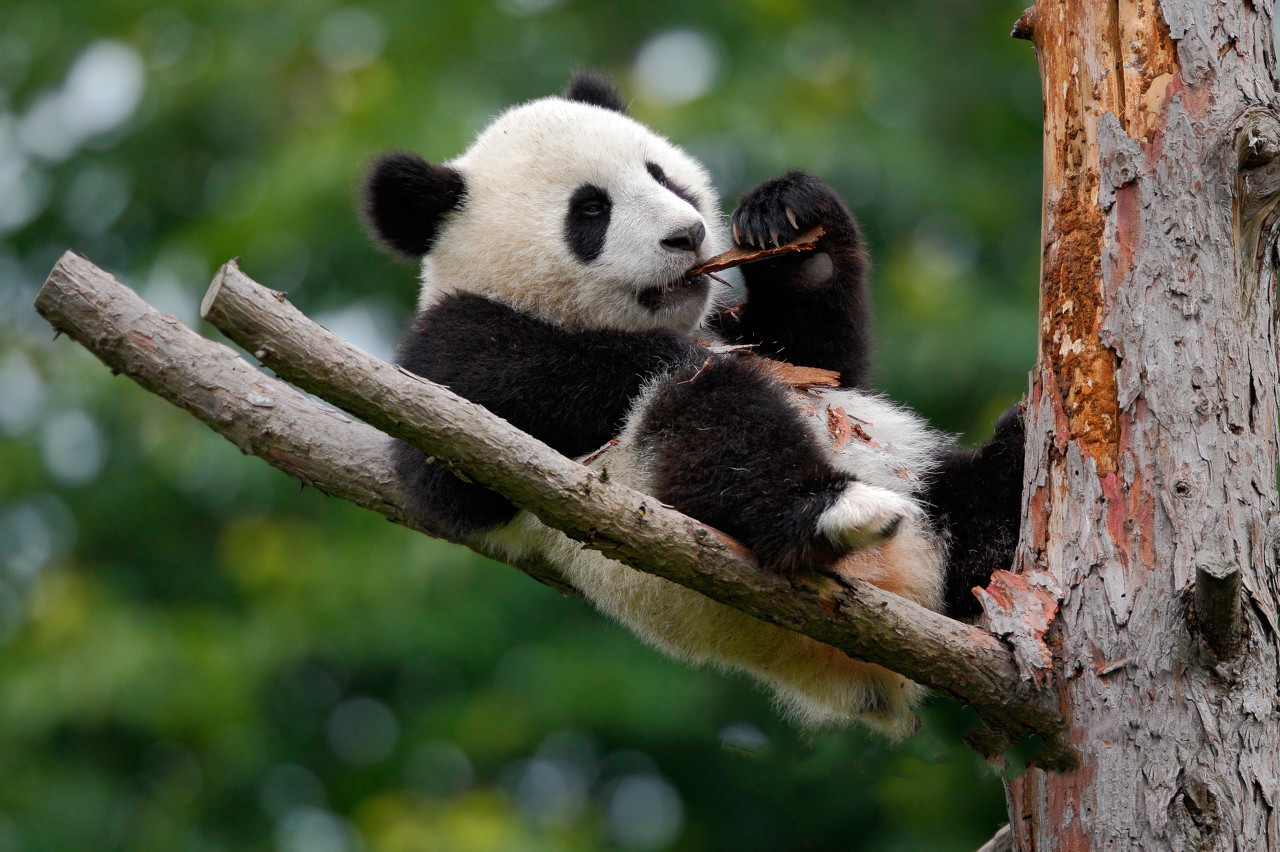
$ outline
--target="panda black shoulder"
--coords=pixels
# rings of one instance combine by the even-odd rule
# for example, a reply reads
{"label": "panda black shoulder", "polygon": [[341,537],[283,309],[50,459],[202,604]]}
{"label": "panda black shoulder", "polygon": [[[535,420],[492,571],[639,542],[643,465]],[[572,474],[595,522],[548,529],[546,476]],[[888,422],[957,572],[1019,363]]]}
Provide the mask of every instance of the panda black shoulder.
{"label": "panda black shoulder", "polygon": [[412,372],[446,386],[572,458],[593,451],[617,434],[646,380],[676,369],[702,363],[709,353],[688,336],[669,330],[629,331],[614,329],[569,330],[477,294],[453,293],[419,313],[398,346],[397,363]]}

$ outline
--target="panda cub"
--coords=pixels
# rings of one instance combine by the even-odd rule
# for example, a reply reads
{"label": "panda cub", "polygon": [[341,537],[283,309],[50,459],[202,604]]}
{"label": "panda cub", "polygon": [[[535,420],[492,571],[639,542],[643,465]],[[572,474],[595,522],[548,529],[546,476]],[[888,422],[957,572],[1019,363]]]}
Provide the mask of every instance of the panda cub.
{"label": "panda cub", "polygon": [[[957,449],[912,414],[867,391],[870,310],[862,236],[843,202],[825,183],[800,171],[767,181],[743,197],[727,230],[705,167],[682,150],[628,116],[617,89],[601,76],[579,72],[563,94],[511,108],[493,120],[462,156],[441,165],[395,151],[374,164],[365,186],[367,219],[382,243],[422,263],[419,309],[399,347],[399,364],[483,406],[570,457],[589,457],[613,438],[617,443],[588,462],[611,476],[735,537],[755,552],[762,569],[787,574],[824,571],[867,580],[927,607],[964,617],[977,608],[969,589],[1011,560],[1020,506],[1022,434],[1016,411],[1003,418],[992,441],[977,452]],[[903,677],[788,630],[765,623],[660,578],[632,570],[551,530],[484,487],[463,481],[407,445],[395,444],[396,468],[417,512],[457,535],[482,535],[512,559],[531,554],[550,561],[590,602],[677,658],[749,672],[770,687],[787,715],[810,727],[862,720],[892,736],[910,732],[923,690]],[[686,280],[685,272],[733,243],[760,248],[783,243],[817,224],[825,230],[816,250],[743,267],[746,302],[717,309],[708,277]],[[708,348],[718,343],[748,344],[766,358],[838,372],[840,387],[802,394],[772,378],[766,360]]]}

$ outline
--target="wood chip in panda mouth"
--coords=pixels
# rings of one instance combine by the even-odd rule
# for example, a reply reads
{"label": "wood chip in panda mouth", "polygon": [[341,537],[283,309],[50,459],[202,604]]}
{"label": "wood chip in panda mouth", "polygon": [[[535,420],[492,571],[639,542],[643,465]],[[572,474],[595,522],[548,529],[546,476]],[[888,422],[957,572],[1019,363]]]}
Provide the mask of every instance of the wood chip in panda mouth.
{"label": "wood chip in panda mouth", "polygon": [[648,310],[653,311],[661,307],[666,297],[693,284],[701,275],[715,277],[713,273],[745,264],[766,260],[787,254],[814,250],[821,237],[825,235],[825,231],[820,224],[800,234],[791,242],[771,248],[763,249],[736,247],[715,256],[685,272],[680,279],[640,291],[636,296],[638,303]]}
{"label": "wood chip in panda mouth", "polygon": [[711,258],[686,272],[685,279],[691,279],[700,275],[713,273],[741,265],[774,258],[788,253],[810,251],[815,249],[820,238],[826,233],[820,224],[800,234],[791,242],[772,248],[760,249],[738,246]]}
{"label": "wood chip in panda mouth", "polygon": [[659,309],[663,304],[667,297],[677,292],[688,288],[696,283],[695,279],[686,276],[664,284],[650,287],[640,291],[636,294],[636,299],[639,304],[646,309],[652,311]]}

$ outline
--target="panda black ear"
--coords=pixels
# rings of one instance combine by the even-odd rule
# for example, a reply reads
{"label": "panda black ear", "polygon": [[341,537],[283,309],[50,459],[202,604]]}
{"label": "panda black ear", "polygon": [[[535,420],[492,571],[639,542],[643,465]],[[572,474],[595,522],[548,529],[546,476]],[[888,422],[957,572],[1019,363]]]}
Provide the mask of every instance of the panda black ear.
{"label": "panda black ear", "polygon": [[598,72],[590,70],[579,70],[574,72],[563,95],[567,100],[598,106],[627,115],[626,106],[619,91],[611,80]]}
{"label": "panda black ear", "polygon": [[363,209],[367,223],[378,239],[395,251],[413,258],[418,258],[430,252],[438,235],[444,216],[464,204],[467,185],[461,172],[448,166],[429,163],[417,155],[401,152],[390,152],[380,156],[370,170],[363,189]]}

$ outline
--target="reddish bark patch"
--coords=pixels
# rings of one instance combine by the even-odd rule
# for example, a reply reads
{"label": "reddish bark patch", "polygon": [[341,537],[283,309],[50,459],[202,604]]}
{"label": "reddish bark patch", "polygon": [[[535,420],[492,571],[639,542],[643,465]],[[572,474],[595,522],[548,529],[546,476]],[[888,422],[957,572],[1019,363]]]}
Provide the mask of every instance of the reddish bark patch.
{"label": "reddish bark patch", "polygon": [[850,424],[853,434],[866,444],[872,447],[879,447],[880,445],[875,441],[871,437],[859,423],[850,421]]}
{"label": "reddish bark patch", "polygon": [[1128,515],[1128,506],[1116,475],[1112,473],[1101,478],[1102,491],[1105,498],[1105,510],[1107,527],[1111,538],[1123,562],[1128,565],[1128,556],[1127,537],[1125,529]]}
{"label": "reddish bark patch", "polygon": [[1113,261],[1111,268],[1113,285],[1118,286],[1133,268],[1133,247],[1140,242],[1141,221],[1138,194],[1135,184],[1129,183],[1115,189],[1115,227],[1115,239],[1116,251],[1112,254]]}
{"label": "reddish bark patch", "polygon": [[839,386],[839,372],[818,368],[799,366],[746,353],[743,357],[751,357],[766,370],[772,379],[801,391],[805,391],[820,387],[829,387],[834,388]]}
{"label": "reddish bark patch", "polygon": [[138,348],[148,353],[154,353],[159,348],[153,337],[149,334],[137,331],[129,331],[128,334],[131,343]]}
{"label": "reddish bark patch", "polygon": [[1053,668],[1053,655],[1042,639],[1056,615],[1062,592],[1051,574],[1040,570],[1032,570],[1017,574],[997,569],[986,589],[975,588],[974,592],[982,605],[989,630],[1010,642],[1022,677],[1033,682],[1038,687],[1043,686]]}
{"label": "reddish bark patch", "polygon": [[1052,207],[1052,238],[1046,242],[1043,259],[1042,327],[1041,354],[1046,366],[1055,376],[1067,422],[1069,439],[1076,442],[1084,453],[1094,459],[1100,475],[1115,472],[1118,434],[1118,389],[1115,376],[1117,361],[1114,351],[1103,344],[1098,333],[1105,313],[1101,285],[1101,254],[1104,232],[1104,216],[1095,201],[1097,176],[1091,173],[1087,186],[1074,177]]}
{"label": "reddish bark patch", "polygon": [[843,408],[828,408],[828,431],[834,449],[840,449],[846,445],[853,434],[851,421]]}

